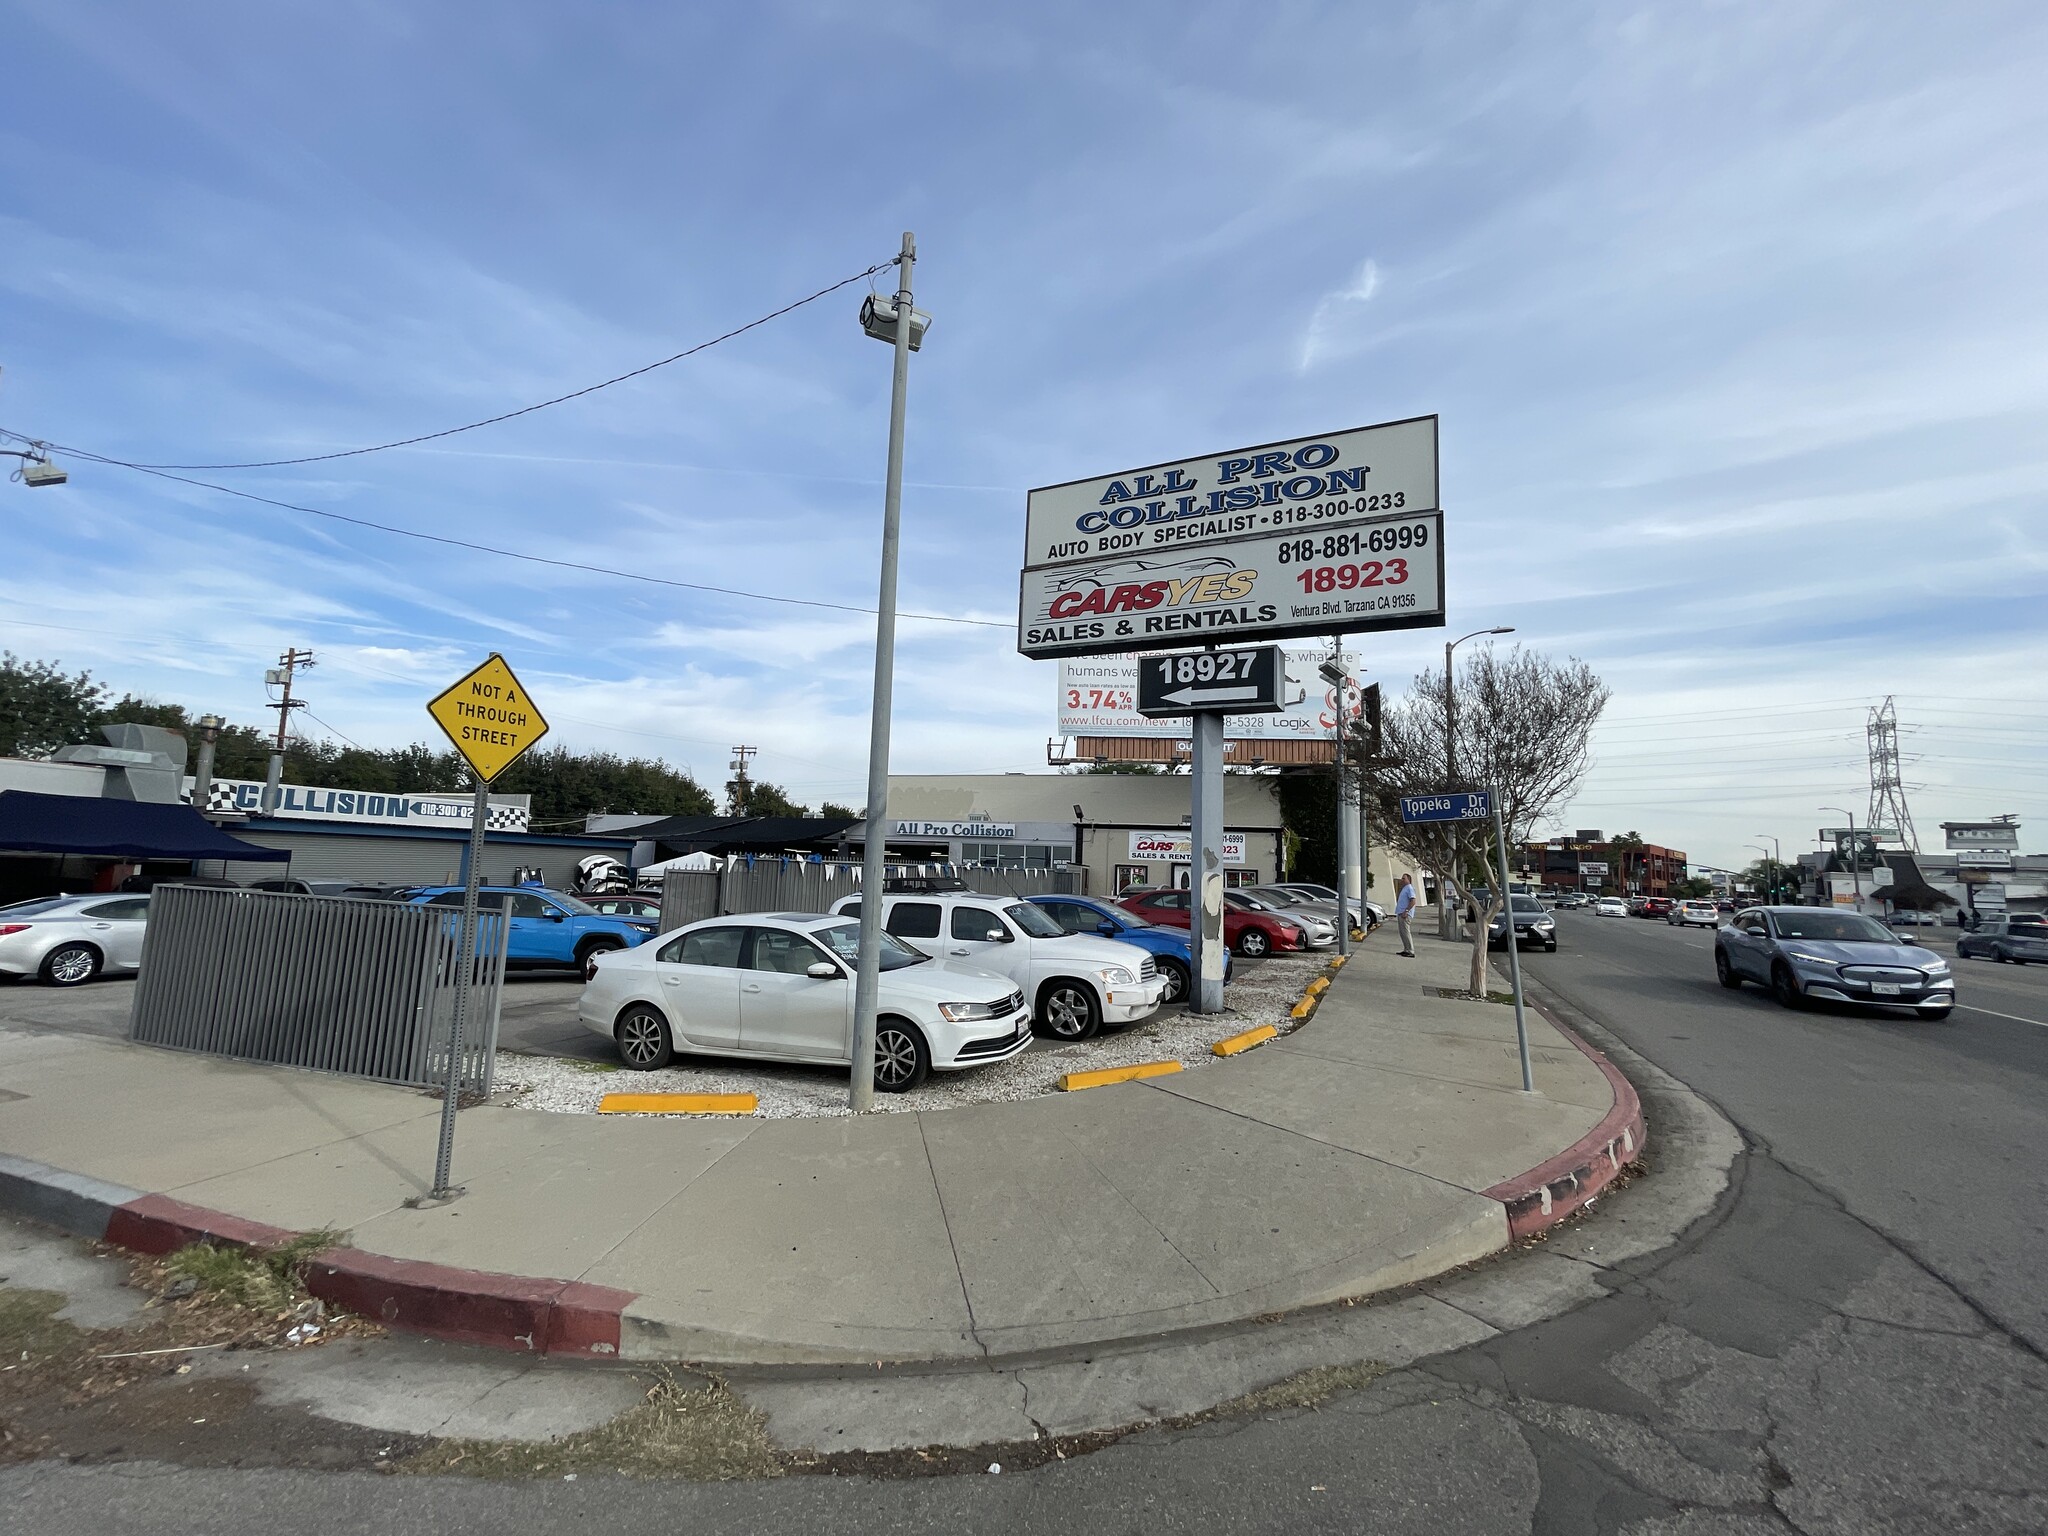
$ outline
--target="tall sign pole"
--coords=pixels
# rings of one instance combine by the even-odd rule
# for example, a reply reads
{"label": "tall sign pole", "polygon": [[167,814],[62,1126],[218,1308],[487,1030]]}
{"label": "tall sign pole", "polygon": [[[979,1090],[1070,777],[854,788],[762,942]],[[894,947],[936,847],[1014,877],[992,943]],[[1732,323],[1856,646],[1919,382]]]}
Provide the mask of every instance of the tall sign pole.
{"label": "tall sign pole", "polygon": [[[856,1114],[874,1108],[874,1058],[879,997],[880,944],[888,814],[887,810],[903,454],[909,356],[914,347],[913,324],[919,320],[911,295],[916,243],[912,232],[904,232],[898,262],[898,286],[893,303],[894,358],[879,590],[862,870],[863,890],[859,931],[849,1106]],[[862,314],[867,333],[882,340],[884,323],[871,301]]]}
{"label": "tall sign pole", "polygon": [[[1033,489],[1028,495],[1017,648],[1026,658],[1140,656],[1140,714],[1192,716],[1191,933],[1197,972],[1190,1005],[1199,1014],[1223,1007],[1225,714],[1283,708],[1284,662],[1273,704],[1252,705],[1217,668],[1240,647],[1289,637],[1442,627],[1444,623],[1444,521],[1439,499],[1436,416],[1419,417],[1236,449]],[[1158,667],[1170,666],[1180,684],[1183,664],[1200,672],[1192,691],[1173,708],[1145,709],[1144,697]],[[1348,798],[1339,790],[1340,861],[1356,855]],[[1342,780],[1344,685],[1339,682],[1336,754]],[[1346,946],[1352,893],[1341,864]]]}
{"label": "tall sign pole", "polygon": [[488,786],[547,733],[548,726],[501,655],[496,653],[429,703],[428,711],[472,770],[474,784],[457,947],[456,984],[432,1200],[447,1201],[463,1191],[450,1183],[456,1116],[462,1084],[466,1031],[475,977],[480,876],[488,812]]}

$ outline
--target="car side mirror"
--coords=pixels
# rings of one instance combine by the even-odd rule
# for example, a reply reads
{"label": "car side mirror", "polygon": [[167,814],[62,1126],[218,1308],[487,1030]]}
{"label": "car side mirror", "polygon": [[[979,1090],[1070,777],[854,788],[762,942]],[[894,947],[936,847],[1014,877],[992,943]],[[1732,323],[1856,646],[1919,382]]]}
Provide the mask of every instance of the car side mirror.
{"label": "car side mirror", "polygon": [[986,942],[1011,942],[1011,936],[1002,929],[992,928],[985,933]]}
{"label": "car side mirror", "polygon": [[819,960],[808,967],[806,973],[807,977],[814,980],[823,980],[842,979],[844,973],[834,963]]}
{"label": "car side mirror", "polygon": [[1104,919],[1097,927],[1097,932],[1104,936],[1115,937],[1121,930],[1114,920]]}

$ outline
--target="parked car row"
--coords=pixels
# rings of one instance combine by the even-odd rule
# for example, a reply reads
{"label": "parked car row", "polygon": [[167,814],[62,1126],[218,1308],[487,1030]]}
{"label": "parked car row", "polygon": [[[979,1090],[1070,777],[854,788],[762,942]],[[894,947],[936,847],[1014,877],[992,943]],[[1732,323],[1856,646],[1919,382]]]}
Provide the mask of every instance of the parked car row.
{"label": "parked car row", "polygon": [[[878,1091],[907,1092],[933,1072],[952,1072],[1010,1059],[1027,1048],[1035,1031],[1060,1041],[1086,1041],[1106,1025],[1128,1025],[1150,1017],[1170,995],[1185,996],[1193,974],[1185,938],[1150,925],[1138,913],[1087,897],[1047,896],[1026,900],[960,891],[882,894],[882,952],[874,1079]],[[645,1071],[668,1065],[680,1051],[759,1060],[851,1066],[862,895],[849,895],[826,914],[745,914],[706,920],[662,936],[658,942],[595,955],[577,1011],[585,1026],[612,1039],[626,1066]]]}

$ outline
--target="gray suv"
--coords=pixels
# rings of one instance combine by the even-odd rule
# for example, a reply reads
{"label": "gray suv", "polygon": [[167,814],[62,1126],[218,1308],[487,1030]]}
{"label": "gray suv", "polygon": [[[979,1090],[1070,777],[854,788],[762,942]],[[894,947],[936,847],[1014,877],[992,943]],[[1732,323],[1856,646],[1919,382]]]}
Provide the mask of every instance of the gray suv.
{"label": "gray suv", "polygon": [[1769,906],[1744,909],[1716,932],[1715,967],[1720,984],[1733,990],[1750,980],[1767,986],[1783,1006],[1802,1009],[1814,998],[1872,1006],[1908,1007],[1931,1019],[1947,1019],[1954,1005],[1954,983],[1949,963],[1935,952],[1903,941],[1871,917],[1824,908]]}
{"label": "gray suv", "polygon": [[1955,947],[1959,958],[1985,957],[2004,963],[2026,964],[2032,961],[2048,962],[2048,921],[2037,915],[1982,919],[1977,929],[1958,935]]}

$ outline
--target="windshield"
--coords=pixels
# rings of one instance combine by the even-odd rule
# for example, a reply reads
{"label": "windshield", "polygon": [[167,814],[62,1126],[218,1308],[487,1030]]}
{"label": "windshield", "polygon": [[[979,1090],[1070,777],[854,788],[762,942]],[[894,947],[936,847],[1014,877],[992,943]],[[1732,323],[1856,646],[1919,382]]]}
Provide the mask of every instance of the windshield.
{"label": "windshield", "polygon": [[1062,937],[1066,935],[1066,930],[1042,908],[1027,902],[1020,902],[1004,908],[1004,914],[1029,936],[1044,938]]}
{"label": "windshield", "polygon": [[1539,901],[1533,897],[1517,895],[1511,898],[1516,912],[1542,913],[1544,909]]}
{"label": "windshield", "polygon": [[[810,937],[822,944],[850,966],[858,966],[859,922],[849,921],[810,931]],[[885,971],[920,963],[931,958],[884,930],[880,935],[880,968]]]}
{"label": "windshield", "polygon": [[0,908],[0,912],[14,917],[24,917],[47,912],[66,906],[75,898],[63,896],[30,900]]}
{"label": "windshield", "polygon": [[564,893],[548,891],[548,898],[572,914],[580,916],[588,916],[603,915],[595,908],[575,897]]}
{"label": "windshield", "polygon": [[1226,903],[1235,909],[1258,912],[1270,910],[1266,904],[1239,891],[1226,891],[1225,896]]}
{"label": "windshield", "polygon": [[1772,916],[1779,938],[1826,942],[1869,942],[1897,944],[1895,936],[1875,920],[1860,915],[1817,910],[1812,912],[1778,913]]}

